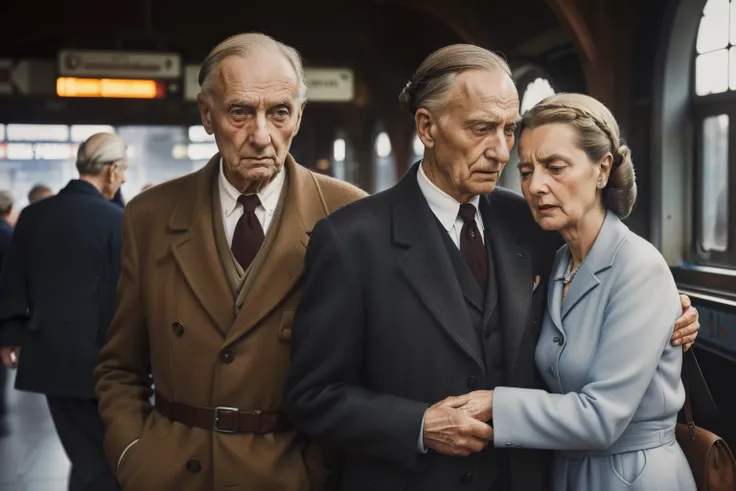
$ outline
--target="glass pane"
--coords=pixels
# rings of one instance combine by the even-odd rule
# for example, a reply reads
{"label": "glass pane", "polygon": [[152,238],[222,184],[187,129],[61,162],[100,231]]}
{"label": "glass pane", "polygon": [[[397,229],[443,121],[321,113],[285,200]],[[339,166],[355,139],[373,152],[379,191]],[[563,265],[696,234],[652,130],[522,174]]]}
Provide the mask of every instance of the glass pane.
{"label": "glass pane", "polygon": [[736,45],[736,3],[732,3],[730,6],[730,45]]}
{"label": "glass pane", "polygon": [[703,95],[726,92],[729,87],[728,52],[726,49],[703,55],[699,55],[696,59],[696,80],[695,82],[697,95]]}
{"label": "glass pane", "polygon": [[523,114],[528,110],[546,98],[555,94],[555,92],[548,80],[541,78],[537,78],[527,86],[522,98],[520,109],[521,114]]}
{"label": "glass pane", "polygon": [[701,199],[701,219],[700,242],[705,251],[723,251],[727,250],[728,210],[728,144],[729,118],[726,114],[705,118],[703,125],[703,141]]}
{"label": "glass pane", "polygon": [[698,32],[696,47],[698,53],[704,53],[713,51],[727,47],[729,40],[729,4],[727,0],[710,0],[706,5],[704,11],[704,15],[701,20]]}

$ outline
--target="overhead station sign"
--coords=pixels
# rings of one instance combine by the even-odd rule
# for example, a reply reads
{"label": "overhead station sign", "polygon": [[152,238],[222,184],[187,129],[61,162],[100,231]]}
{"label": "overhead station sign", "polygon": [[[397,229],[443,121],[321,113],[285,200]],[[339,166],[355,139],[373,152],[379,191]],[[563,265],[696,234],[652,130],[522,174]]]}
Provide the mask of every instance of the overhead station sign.
{"label": "overhead station sign", "polygon": [[67,77],[92,77],[130,79],[144,79],[167,80],[178,79],[182,73],[181,59],[178,54],[168,53],[144,53],[105,51],[87,51],[63,50],[59,52],[58,61],[59,75]]}
{"label": "overhead station sign", "polygon": [[307,87],[307,97],[309,101],[318,102],[349,102],[353,100],[354,96],[354,74],[351,69],[343,68],[305,68],[305,80]]}
{"label": "overhead station sign", "polygon": [[169,90],[178,91],[177,81],[181,80],[182,70],[180,55],[169,53],[147,53],[104,51],[86,51],[62,50],[58,57],[58,73],[62,76],[57,79],[57,95],[64,97],[138,98],[153,99],[166,97]]}

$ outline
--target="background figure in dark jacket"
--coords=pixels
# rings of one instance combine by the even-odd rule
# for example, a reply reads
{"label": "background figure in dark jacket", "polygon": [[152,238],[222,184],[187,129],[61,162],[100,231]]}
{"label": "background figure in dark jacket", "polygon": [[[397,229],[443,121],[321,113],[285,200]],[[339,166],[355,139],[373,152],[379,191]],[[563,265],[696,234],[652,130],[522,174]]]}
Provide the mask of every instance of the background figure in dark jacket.
{"label": "background figure in dark jacket", "polygon": [[[14,201],[11,193],[7,191],[0,191],[0,276],[2,273],[2,267],[10,245],[13,229],[9,221],[10,216],[13,211]],[[5,397],[7,374],[7,370],[4,366],[0,366],[0,437],[5,435],[7,431],[6,417],[7,409]]]}
{"label": "background figure in dark jacket", "polygon": [[37,202],[24,209],[16,225],[0,283],[0,352],[5,366],[18,367],[16,389],[45,394],[57,432],[71,462],[70,491],[102,491],[119,489],[104,457],[103,444],[104,428],[98,413],[93,374],[114,308],[116,286],[120,271],[123,209],[110,201],[126,178],[125,142],[114,134],[100,133],[89,138],[78,150],[77,165],[81,179],[71,181],[56,195]]}

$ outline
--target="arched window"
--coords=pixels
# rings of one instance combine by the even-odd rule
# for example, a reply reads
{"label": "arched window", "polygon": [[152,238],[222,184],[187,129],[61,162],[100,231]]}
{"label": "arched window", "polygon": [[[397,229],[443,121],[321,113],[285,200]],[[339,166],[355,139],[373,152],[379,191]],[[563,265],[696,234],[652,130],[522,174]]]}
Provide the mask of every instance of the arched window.
{"label": "arched window", "polygon": [[547,97],[556,94],[548,78],[538,77],[527,84],[522,95],[520,105],[520,112],[522,115],[529,109]]}
{"label": "arched window", "polygon": [[703,9],[695,45],[693,112],[696,116],[696,152],[694,216],[695,234],[694,253],[700,261],[707,264],[733,267],[736,263],[736,249],[733,224],[736,217],[732,216],[736,200],[728,190],[736,190],[734,166],[736,162],[731,142],[735,141],[731,121],[736,121],[736,1],[722,0],[708,0]]}
{"label": "arched window", "polygon": [[[552,83],[544,71],[537,67],[532,65],[524,65],[514,70],[512,75],[520,95],[520,114],[522,115],[529,109],[534,106],[545,98],[555,94],[556,92]],[[511,152],[510,160],[502,174],[501,178],[499,182],[501,186],[520,192],[521,190],[519,173],[516,167],[518,160],[518,134],[517,139]]]}
{"label": "arched window", "polygon": [[379,130],[374,141],[374,150],[373,154],[374,166],[374,192],[379,192],[388,188],[394,185],[396,181],[396,176],[395,159],[393,155],[391,142],[389,136],[385,131]]}

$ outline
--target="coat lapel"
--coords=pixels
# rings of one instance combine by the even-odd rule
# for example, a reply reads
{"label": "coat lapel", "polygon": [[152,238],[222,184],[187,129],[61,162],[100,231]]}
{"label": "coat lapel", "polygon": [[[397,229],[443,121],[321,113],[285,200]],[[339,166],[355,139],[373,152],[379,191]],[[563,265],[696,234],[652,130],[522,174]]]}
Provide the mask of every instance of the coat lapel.
{"label": "coat lapel", "polygon": [[558,252],[551,273],[552,281],[548,290],[547,308],[551,319],[556,327],[561,333],[565,332],[562,325],[562,319],[561,315],[564,285],[562,281],[563,276],[566,269],[566,262],[562,258],[567,256],[567,248],[566,246]]}
{"label": "coat lapel", "polygon": [[[602,227],[591,249],[584,259],[570,285],[562,306],[561,320],[563,321],[572,309],[592,290],[600,284],[597,274],[611,267],[617,253],[628,234],[629,230],[613,212],[607,211]],[[564,265],[561,275],[566,270],[569,253],[558,258]]]}
{"label": "coat lapel", "polygon": [[264,252],[265,256],[259,270],[250,272],[255,275],[249,287],[234,325],[228,333],[225,345],[232,344],[249,332],[286,297],[303,274],[304,260],[310,232],[317,221],[328,214],[328,209],[315,180],[309,171],[299,165],[289,156],[285,164],[286,178],[283,212],[278,227],[270,227],[268,233],[275,233],[270,249]]}
{"label": "coat lapel", "polygon": [[485,371],[480,341],[471,321],[466,303],[451,260],[442,239],[441,232],[417,182],[417,172],[419,164],[415,164],[402,180],[393,190],[392,208],[393,236],[396,243],[408,248],[400,260],[399,267],[409,284],[441,327],[455,343]]}
{"label": "coat lapel", "polygon": [[204,168],[197,173],[196,186],[192,194],[186,193],[182,197],[179,204],[170,218],[168,226],[170,231],[177,234],[172,242],[173,254],[189,286],[214,322],[219,332],[224,337],[234,316],[231,290],[219,259],[214,237],[214,231],[212,223],[212,194],[213,180],[219,171],[220,157],[218,153]]}
{"label": "coat lapel", "polygon": [[503,211],[495,206],[492,199],[482,195],[483,208],[487,210],[483,215],[487,239],[491,245],[498,288],[498,297],[501,309],[501,318],[504,331],[507,372],[512,374],[527,324],[533,289],[533,277],[532,258],[529,252],[519,244],[519,231],[505,221]]}

